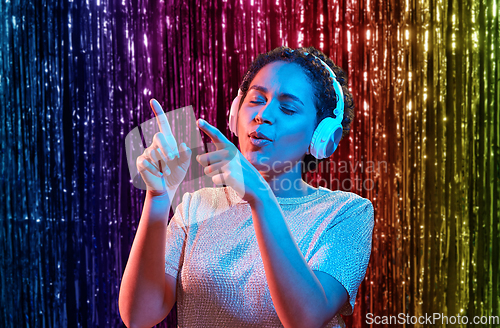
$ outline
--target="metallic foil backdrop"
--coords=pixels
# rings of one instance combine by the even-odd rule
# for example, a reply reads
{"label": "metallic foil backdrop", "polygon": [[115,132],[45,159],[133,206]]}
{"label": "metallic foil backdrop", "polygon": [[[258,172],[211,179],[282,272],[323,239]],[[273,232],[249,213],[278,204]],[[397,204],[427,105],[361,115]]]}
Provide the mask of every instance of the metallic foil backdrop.
{"label": "metallic foil backdrop", "polygon": [[[359,288],[354,315],[344,318],[349,327],[367,327],[364,315],[420,315],[438,313],[453,316],[499,315],[500,279],[499,193],[500,189],[500,82],[500,3],[496,0],[339,0],[308,1],[292,0],[188,1],[74,0],[1,0],[0,5],[0,135],[1,170],[0,240],[1,290],[0,327],[122,327],[118,307],[120,281],[140,217],[145,194],[132,186],[126,160],[124,138],[133,128],[153,117],[148,101],[155,96],[167,111],[192,104],[197,117],[204,117],[237,143],[227,127],[229,107],[245,72],[256,55],[282,45],[295,47],[312,45],[322,50],[348,72],[349,84],[357,107],[351,133],[321,172],[309,173],[305,177],[311,184],[355,192],[372,200],[375,208],[373,251],[365,280]],[[158,327],[176,327],[175,309]],[[363,181],[361,189],[349,182]]]}

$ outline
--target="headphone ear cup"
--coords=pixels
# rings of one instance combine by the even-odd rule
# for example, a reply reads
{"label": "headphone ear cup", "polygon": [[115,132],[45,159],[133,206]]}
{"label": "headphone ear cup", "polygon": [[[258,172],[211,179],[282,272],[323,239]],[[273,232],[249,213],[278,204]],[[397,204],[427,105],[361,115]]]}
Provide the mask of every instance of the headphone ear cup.
{"label": "headphone ear cup", "polygon": [[342,125],[337,125],[334,129],[335,132],[333,134],[328,145],[327,146],[326,151],[327,157],[331,156],[334,153],[338,146],[341,138],[342,136],[343,129]]}
{"label": "headphone ear cup", "polygon": [[320,122],[313,135],[311,142],[310,149],[311,153],[315,158],[320,159],[326,158],[332,155],[338,146],[341,138],[343,129],[342,125],[337,123],[333,118],[327,117]]}
{"label": "headphone ear cup", "polygon": [[238,136],[237,133],[237,122],[238,106],[241,99],[241,95],[237,95],[239,96],[235,97],[232,103],[230,111],[229,120],[229,128],[232,133],[236,136]]}

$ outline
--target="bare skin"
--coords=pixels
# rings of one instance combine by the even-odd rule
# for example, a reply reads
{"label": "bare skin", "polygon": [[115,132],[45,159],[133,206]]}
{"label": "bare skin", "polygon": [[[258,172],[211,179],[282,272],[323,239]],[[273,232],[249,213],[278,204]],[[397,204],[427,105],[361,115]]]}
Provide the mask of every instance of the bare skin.
{"label": "bare skin", "polygon": [[[238,120],[238,132],[241,152],[214,126],[198,120],[198,127],[207,134],[217,146],[216,151],[201,155],[197,159],[205,168],[205,173],[212,177],[213,183],[230,185],[250,204],[257,239],[272,299],[278,315],[284,327],[322,327],[330,321],[348,299],[347,291],[336,279],[321,271],[312,271],[307,264],[286,224],[276,197],[298,197],[310,194],[317,190],[301,180],[300,159],[304,157],[313,134],[315,113],[312,101],[312,89],[300,67],[294,63],[274,62],[262,68],[251,83],[266,88],[253,89],[248,93],[240,110]],[[162,183],[158,168],[167,165],[173,177],[182,175],[182,165],[189,157],[181,157],[172,161],[161,157],[176,149],[177,144],[162,141],[162,136],[144,156],[139,164],[144,180],[148,179],[154,192],[148,190],[141,219],[124,274],[120,291],[119,304],[122,319],[128,327],[150,327],[162,321],[176,302],[175,279],[165,274],[164,259],[165,254],[166,216],[179,179],[171,179],[171,184],[167,183],[167,190],[158,191]],[[257,147],[251,143],[248,134],[259,127],[273,140],[264,147]],[[285,179],[296,183],[294,188],[283,188]],[[289,116],[282,111],[285,106],[297,113]],[[283,93],[293,94],[299,101],[284,97]],[[181,145],[179,151],[190,155],[188,148]],[[235,166],[234,158],[239,159],[239,167]],[[155,167],[155,161],[162,164]]]}

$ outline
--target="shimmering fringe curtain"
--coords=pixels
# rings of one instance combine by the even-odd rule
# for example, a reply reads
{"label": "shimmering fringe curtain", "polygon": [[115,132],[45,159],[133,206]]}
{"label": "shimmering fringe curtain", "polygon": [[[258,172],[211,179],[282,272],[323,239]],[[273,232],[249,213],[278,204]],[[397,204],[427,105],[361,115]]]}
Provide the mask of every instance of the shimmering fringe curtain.
{"label": "shimmering fringe curtain", "polygon": [[[499,3],[495,0],[292,1],[188,2],[129,1],[67,1],[1,0],[0,5],[0,123],[1,165],[0,286],[1,290],[0,327],[116,327],[122,325],[118,310],[119,285],[142,210],[145,193],[132,186],[126,160],[124,138],[133,128],[153,117],[147,101],[155,96],[168,111],[192,104],[197,117],[204,117],[237,143],[227,128],[228,108],[249,65],[256,55],[282,45],[295,47],[312,45],[322,50],[348,72],[350,87],[355,100],[356,115],[349,138],[344,140],[323,171],[305,176],[311,184],[355,192],[374,201],[376,219],[372,255],[366,278],[359,289],[354,315],[345,318],[348,327],[366,327],[366,313],[382,316],[403,313],[417,316],[435,313],[453,316],[499,315],[500,284],[499,187],[500,176],[499,62]],[[159,327],[175,327],[176,318],[174,310]],[[362,188],[349,182],[361,181]]]}

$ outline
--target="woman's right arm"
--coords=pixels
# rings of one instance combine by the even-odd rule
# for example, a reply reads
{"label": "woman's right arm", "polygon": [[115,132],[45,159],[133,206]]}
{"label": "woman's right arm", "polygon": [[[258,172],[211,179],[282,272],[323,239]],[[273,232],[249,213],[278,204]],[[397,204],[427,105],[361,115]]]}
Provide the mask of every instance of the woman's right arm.
{"label": "woman's right arm", "polygon": [[155,114],[160,131],[154,135],[152,143],[137,160],[137,167],[147,187],[146,196],[141,217],[121,283],[119,297],[119,309],[123,322],[129,327],[151,327],[162,321],[168,315],[176,300],[176,279],[165,273],[166,236],[168,217],[172,200],[190,165],[192,151],[184,142],[178,147],[165,114],[159,103],[153,99],[150,104]]}
{"label": "woman's right arm", "polygon": [[126,326],[131,328],[140,327],[151,327],[162,321],[171,310],[176,300],[176,280],[171,276],[165,273],[165,246],[167,222],[170,205],[168,194],[161,196],[154,196],[151,192],[147,191],[142,214],[121,283],[119,298],[119,309],[122,319]]}

